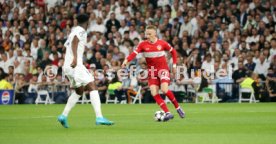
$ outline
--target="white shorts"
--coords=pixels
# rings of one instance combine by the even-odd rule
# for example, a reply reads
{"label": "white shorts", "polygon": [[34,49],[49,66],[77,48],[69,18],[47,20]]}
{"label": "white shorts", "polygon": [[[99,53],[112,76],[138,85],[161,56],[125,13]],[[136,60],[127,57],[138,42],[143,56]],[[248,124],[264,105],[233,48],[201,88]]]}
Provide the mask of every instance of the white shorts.
{"label": "white shorts", "polygon": [[70,82],[72,87],[75,88],[77,88],[81,86],[85,86],[89,83],[94,81],[94,77],[92,75],[86,68],[84,65],[79,65],[74,68],[73,68],[69,66],[64,66],[63,69],[65,74],[68,78]]}

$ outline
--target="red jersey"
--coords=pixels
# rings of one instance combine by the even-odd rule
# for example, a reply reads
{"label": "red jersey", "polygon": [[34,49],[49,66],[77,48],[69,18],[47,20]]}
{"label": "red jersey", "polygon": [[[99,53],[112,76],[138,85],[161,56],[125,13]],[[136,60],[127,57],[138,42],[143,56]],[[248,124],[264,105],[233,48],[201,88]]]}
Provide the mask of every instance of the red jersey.
{"label": "red jersey", "polygon": [[138,53],[143,53],[143,54],[146,59],[147,65],[148,65],[148,69],[150,69],[152,65],[155,69],[165,69],[169,70],[165,55],[165,51],[169,51],[172,55],[173,60],[173,64],[176,64],[177,59],[177,55],[175,49],[173,49],[170,45],[170,44],[163,40],[157,39],[157,41],[153,43],[152,43],[147,40],[140,42],[136,49],[127,57],[128,62],[135,58]]}

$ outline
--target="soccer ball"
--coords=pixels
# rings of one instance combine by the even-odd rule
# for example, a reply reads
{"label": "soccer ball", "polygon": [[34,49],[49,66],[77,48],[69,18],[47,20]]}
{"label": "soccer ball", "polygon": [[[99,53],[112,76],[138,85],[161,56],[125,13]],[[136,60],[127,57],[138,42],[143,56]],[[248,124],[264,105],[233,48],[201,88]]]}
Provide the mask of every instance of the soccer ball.
{"label": "soccer ball", "polygon": [[160,122],[164,120],[165,114],[165,112],[163,111],[156,111],[154,115],[154,117],[155,121],[156,121]]}

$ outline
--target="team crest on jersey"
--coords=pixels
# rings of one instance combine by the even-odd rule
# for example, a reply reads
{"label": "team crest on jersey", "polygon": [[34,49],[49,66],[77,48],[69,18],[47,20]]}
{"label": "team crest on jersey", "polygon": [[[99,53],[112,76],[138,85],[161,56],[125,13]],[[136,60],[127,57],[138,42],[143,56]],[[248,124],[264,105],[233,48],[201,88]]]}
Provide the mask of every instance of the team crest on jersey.
{"label": "team crest on jersey", "polygon": [[160,46],[159,44],[157,47],[158,50],[161,50],[162,48],[161,44]]}

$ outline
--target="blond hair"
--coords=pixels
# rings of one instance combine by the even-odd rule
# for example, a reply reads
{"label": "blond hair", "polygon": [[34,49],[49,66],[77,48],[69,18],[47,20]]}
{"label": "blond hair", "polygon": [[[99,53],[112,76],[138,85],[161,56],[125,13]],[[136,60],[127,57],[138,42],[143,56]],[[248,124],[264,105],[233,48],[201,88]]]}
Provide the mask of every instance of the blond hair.
{"label": "blond hair", "polygon": [[150,25],[145,28],[147,29],[151,29],[156,31],[157,30],[156,26],[152,25]]}

